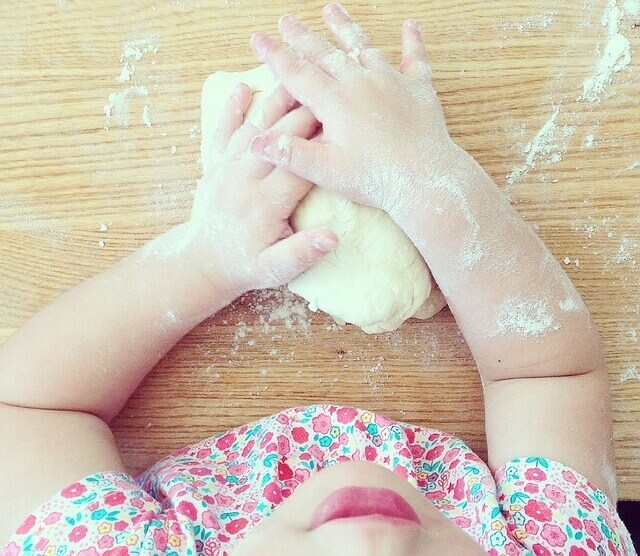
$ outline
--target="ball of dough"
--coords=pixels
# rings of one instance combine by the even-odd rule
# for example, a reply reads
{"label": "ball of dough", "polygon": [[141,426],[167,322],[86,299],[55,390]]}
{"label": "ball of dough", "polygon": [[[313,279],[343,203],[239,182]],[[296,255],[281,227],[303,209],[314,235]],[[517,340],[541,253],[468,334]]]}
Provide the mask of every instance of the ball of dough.
{"label": "ball of dough", "polygon": [[[409,317],[429,318],[439,311],[446,303],[421,255],[404,233],[383,210],[355,203],[318,187],[312,189],[296,210],[290,221],[295,231],[319,227],[331,228],[340,240],[336,249],[312,268],[289,284],[289,289],[306,300],[312,310],[323,310],[340,322],[353,323],[369,334],[395,330]],[[260,102],[277,87],[278,83],[267,66],[261,66],[250,71],[238,73],[218,72],[208,78],[203,89],[202,102],[202,132],[201,159],[205,173],[213,162],[212,141],[223,106],[238,83],[246,83],[254,92],[254,100],[246,117],[260,124]]]}

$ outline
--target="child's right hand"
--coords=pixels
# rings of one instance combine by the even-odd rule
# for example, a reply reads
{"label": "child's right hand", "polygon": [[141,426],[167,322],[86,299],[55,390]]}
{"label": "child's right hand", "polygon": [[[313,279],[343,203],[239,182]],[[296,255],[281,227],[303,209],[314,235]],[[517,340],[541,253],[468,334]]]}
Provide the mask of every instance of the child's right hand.
{"label": "child's right hand", "polygon": [[254,152],[323,187],[331,189],[355,201],[381,208],[392,214],[399,203],[415,197],[415,187],[461,152],[449,137],[441,107],[431,83],[424,42],[417,22],[408,20],[403,27],[403,59],[401,71],[395,69],[339,5],[332,4],[323,9],[323,17],[344,51],[313,33],[292,15],[284,16],[280,22],[281,33],[290,48],[281,45],[264,33],[253,35],[252,45],[258,57],[269,65],[293,96],[309,108],[323,125],[324,137],[322,142],[293,137],[287,141],[272,132],[255,139],[252,145]]}

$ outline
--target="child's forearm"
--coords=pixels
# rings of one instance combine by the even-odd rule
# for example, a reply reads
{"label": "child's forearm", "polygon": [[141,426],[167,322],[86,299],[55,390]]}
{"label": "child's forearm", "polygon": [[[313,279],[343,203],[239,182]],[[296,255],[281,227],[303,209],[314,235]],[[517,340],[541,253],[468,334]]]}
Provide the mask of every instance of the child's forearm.
{"label": "child's forearm", "polygon": [[580,296],[556,260],[528,225],[518,215],[491,179],[467,153],[454,146],[452,156],[444,170],[430,177],[426,185],[420,185],[419,202],[407,203],[393,215],[421,251],[449,302],[451,308],[473,352],[484,381],[511,378],[581,374],[604,366],[603,349],[596,329]]}
{"label": "child's forearm", "polygon": [[232,301],[238,293],[222,274],[217,282],[200,274],[187,253],[170,248],[176,230],[172,230],[142,250],[125,259],[112,268],[69,291],[34,316],[0,348],[0,403],[36,408],[75,410],[92,413],[108,421],[115,416],[144,377],[181,337],[202,320]]}

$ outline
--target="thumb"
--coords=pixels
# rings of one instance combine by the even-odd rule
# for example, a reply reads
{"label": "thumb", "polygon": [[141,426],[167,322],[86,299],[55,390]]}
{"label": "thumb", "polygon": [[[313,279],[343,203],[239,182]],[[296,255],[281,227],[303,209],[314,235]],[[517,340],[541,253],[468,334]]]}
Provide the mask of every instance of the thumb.
{"label": "thumb", "polygon": [[332,176],[335,172],[335,154],[330,146],[317,140],[312,141],[295,136],[270,132],[254,138],[251,144],[251,151],[257,156],[266,160],[274,165],[287,170],[306,180],[322,186],[330,186],[333,181]]}
{"label": "thumb", "polygon": [[270,246],[259,255],[258,264],[262,271],[262,287],[276,287],[289,282],[314,265],[328,253],[334,250],[338,242],[336,235],[330,230],[323,228],[317,228],[298,232]]}

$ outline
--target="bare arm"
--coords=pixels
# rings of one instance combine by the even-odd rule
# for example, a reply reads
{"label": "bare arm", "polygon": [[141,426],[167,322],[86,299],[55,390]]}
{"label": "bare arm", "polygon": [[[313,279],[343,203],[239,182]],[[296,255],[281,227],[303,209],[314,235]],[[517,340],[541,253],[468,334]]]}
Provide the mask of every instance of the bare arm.
{"label": "bare arm", "polygon": [[431,79],[423,37],[415,20],[403,25],[403,62],[398,72],[340,6],[332,3],[323,10],[323,18],[340,46],[339,50],[291,16],[282,17],[279,30],[288,47],[261,32],[251,39],[255,54],[269,66],[292,94],[312,110],[323,125],[323,144],[269,133],[254,140],[252,150],[266,159],[322,186],[359,202],[386,209],[419,248],[447,299],[478,364],[484,382],[490,466],[495,469],[515,456],[546,456],[576,468],[615,499],[611,442],[611,407],[602,345],[592,320],[578,293],[546,247],[515,211],[488,175],[451,140]]}
{"label": "bare arm", "polygon": [[[224,111],[215,141],[220,159],[215,172],[202,179],[197,188],[191,220],[160,237],[105,272],[81,284],[32,317],[0,350],[0,445],[4,451],[0,461],[0,476],[7,478],[0,486],[0,540],[10,535],[31,510],[67,484],[96,472],[124,470],[107,423],[117,414],[143,378],[186,332],[248,290],[278,286],[296,277],[335,247],[336,237],[326,229],[294,234],[287,224],[289,215],[309,189],[309,183],[283,172],[248,154],[248,143],[258,130],[242,121],[252,98],[248,87],[240,86]],[[317,123],[307,110],[298,107],[281,89],[264,102],[264,124],[304,136],[314,133]]]}

